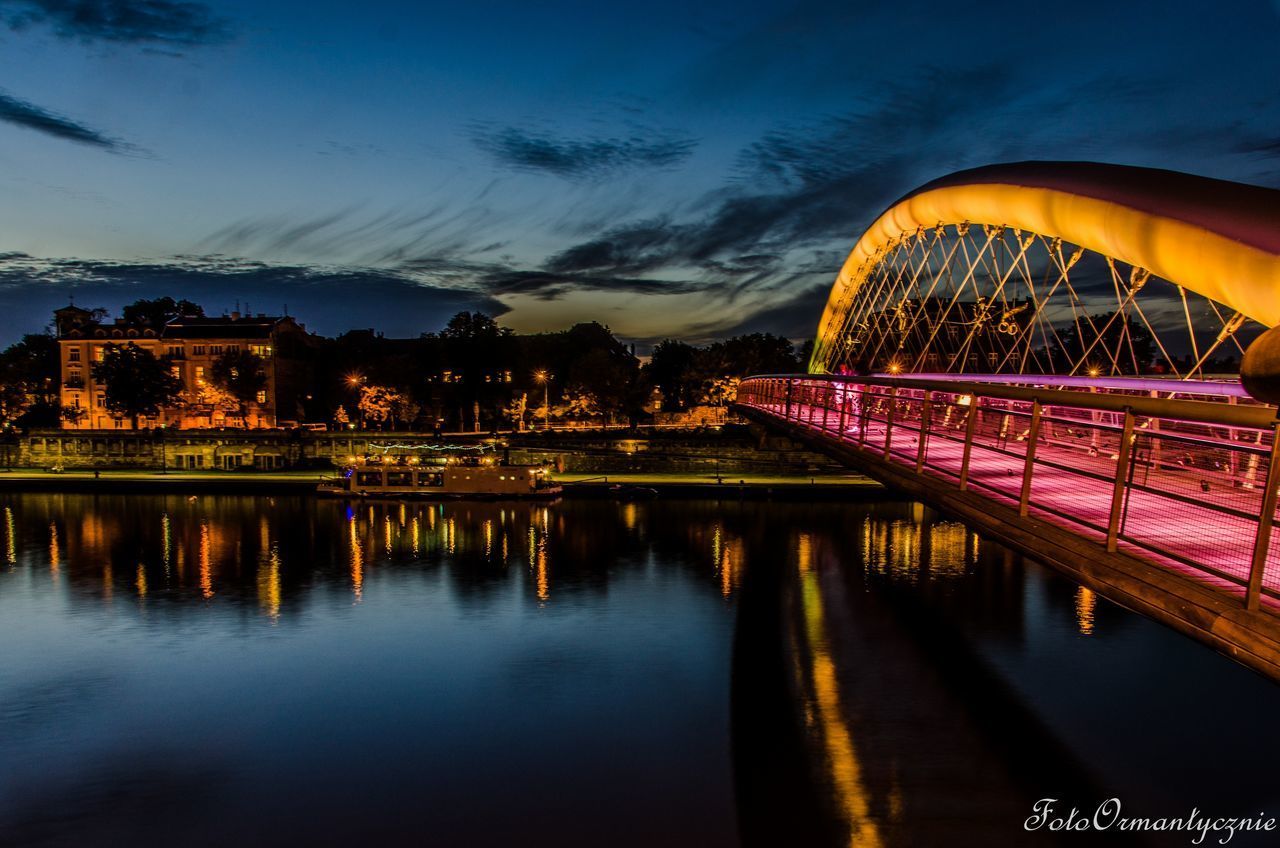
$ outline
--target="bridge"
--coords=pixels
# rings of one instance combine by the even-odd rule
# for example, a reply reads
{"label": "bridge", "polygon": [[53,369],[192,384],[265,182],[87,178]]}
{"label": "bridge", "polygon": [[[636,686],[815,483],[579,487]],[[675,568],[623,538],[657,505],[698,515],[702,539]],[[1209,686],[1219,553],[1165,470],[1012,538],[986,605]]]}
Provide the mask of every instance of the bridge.
{"label": "bridge", "polygon": [[808,374],[752,376],[740,385],[736,404],[750,416],[790,433],[871,476],[943,509],[1050,564],[1106,597],[1157,619],[1280,681],[1280,540],[1273,531],[1280,480],[1280,426],[1275,405],[1280,396],[1280,270],[1280,191],[1164,171],[1087,163],[1019,163],[961,172],[924,185],[889,207],[858,240],[836,280],[820,322]]}

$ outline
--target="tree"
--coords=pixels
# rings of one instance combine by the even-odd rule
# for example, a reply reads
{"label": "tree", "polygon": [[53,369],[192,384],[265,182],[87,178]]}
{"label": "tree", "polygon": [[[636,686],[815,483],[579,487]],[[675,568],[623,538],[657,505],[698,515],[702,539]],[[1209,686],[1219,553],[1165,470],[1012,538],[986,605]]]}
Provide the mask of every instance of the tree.
{"label": "tree", "polygon": [[601,410],[597,399],[589,392],[578,389],[566,393],[564,406],[556,411],[559,417],[578,420],[589,419],[600,414]]}
{"label": "tree", "polygon": [[350,419],[344,405],[340,404],[335,411],[333,417],[334,423],[341,429],[346,429],[350,423]]}
{"label": "tree", "polygon": [[156,416],[162,407],[178,401],[182,388],[181,380],[171,372],[168,358],[158,358],[148,351],[131,342],[124,346],[109,344],[104,348],[103,359],[92,366],[94,380],[104,386],[105,407],[115,415],[129,418],[134,429],[138,428],[141,416]]}
{"label": "tree", "polygon": [[121,316],[128,323],[145,323],[157,328],[161,327],[172,319],[180,317],[203,317],[204,311],[200,305],[184,299],[175,301],[172,297],[165,296],[157,299],[141,299],[123,307]]}
{"label": "tree", "polygon": [[29,426],[55,426],[59,419],[59,397],[57,385],[60,378],[60,366],[58,344],[53,336],[45,334],[27,334],[21,340],[0,353],[0,423],[7,424],[17,423]]}
{"label": "tree", "polygon": [[655,346],[646,369],[650,381],[661,390],[664,410],[675,411],[690,405],[696,399],[694,382],[691,375],[697,351],[692,345],[668,338]]}
{"label": "tree", "polygon": [[366,385],[360,388],[359,410],[363,419],[375,422],[381,425],[388,423],[395,429],[399,421],[411,418],[417,414],[418,408],[407,395],[392,388]]}
{"label": "tree", "polygon": [[[455,315],[435,339],[439,344],[442,394],[446,403],[459,409],[459,424],[465,426],[467,410],[471,410],[472,426],[477,431],[481,428],[480,415],[482,407],[495,414],[505,406],[504,399],[508,396],[510,375],[516,363],[518,349],[509,328],[501,327],[493,318],[478,312],[460,312]],[[452,379],[444,380],[444,372],[448,372]]]}
{"label": "tree", "polygon": [[1048,352],[1055,372],[1083,375],[1091,368],[1096,368],[1104,375],[1143,373],[1149,369],[1157,351],[1153,338],[1149,330],[1135,318],[1112,311],[1095,317],[1084,315],[1076,317],[1075,321],[1057,332]]}
{"label": "tree", "polygon": [[442,338],[452,340],[477,341],[492,340],[513,334],[510,329],[502,327],[491,317],[479,312],[474,313],[463,311],[454,315],[440,334]]}
{"label": "tree", "polygon": [[233,350],[225,353],[214,362],[210,370],[210,382],[228,395],[237,413],[243,418],[249,404],[256,402],[260,392],[264,391],[268,382],[262,358],[247,350]]}
{"label": "tree", "polygon": [[519,396],[513,397],[505,411],[506,415],[518,431],[523,431],[525,426],[525,417],[527,408],[528,392],[522,392]]}
{"label": "tree", "polygon": [[722,377],[711,381],[704,395],[705,400],[713,406],[728,406],[735,402],[739,383],[741,379],[737,377]]}

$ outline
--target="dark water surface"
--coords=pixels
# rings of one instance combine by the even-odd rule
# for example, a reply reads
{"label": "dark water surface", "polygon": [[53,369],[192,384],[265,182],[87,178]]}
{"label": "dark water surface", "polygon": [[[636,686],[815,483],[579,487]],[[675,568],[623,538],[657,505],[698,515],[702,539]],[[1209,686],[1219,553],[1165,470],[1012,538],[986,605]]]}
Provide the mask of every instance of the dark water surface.
{"label": "dark water surface", "polygon": [[[346,504],[298,498],[0,495],[0,845],[698,845],[1034,845],[1049,835],[1022,831],[1034,800],[1050,796],[1088,810],[1115,795],[1134,816],[1280,814],[1279,687],[919,506],[737,502]],[[1191,845],[1190,834],[1163,835],[1149,844]],[[1062,835],[1058,844],[1094,844],[1099,834]],[[1230,845],[1270,844],[1238,835]]]}

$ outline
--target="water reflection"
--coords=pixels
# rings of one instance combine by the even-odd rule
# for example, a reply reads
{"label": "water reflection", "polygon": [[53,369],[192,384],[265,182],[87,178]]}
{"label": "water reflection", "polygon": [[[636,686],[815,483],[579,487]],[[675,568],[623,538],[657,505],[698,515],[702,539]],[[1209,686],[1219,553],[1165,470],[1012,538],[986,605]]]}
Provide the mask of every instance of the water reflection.
{"label": "water reflection", "polygon": [[[399,844],[529,844],[527,822],[556,845],[652,845],[682,834],[691,845],[1008,845],[1037,797],[1121,798],[1138,811],[1171,815],[1194,805],[1232,816],[1275,807],[1269,774],[1280,745],[1254,734],[1280,706],[1276,687],[919,506],[728,502],[358,503],[281,498],[30,495],[4,498],[0,615],[13,634],[0,666],[0,842],[45,841],[85,844],[252,841]],[[165,815],[122,820],[94,794],[103,777],[165,798]],[[37,692],[81,691],[90,679],[105,695],[50,702]],[[1230,705],[1232,721],[1215,721],[1213,734],[1187,734]],[[183,796],[158,793],[153,776]]]}
{"label": "water reflection", "polygon": [[52,579],[65,574],[77,600],[106,599],[122,591],[152,603],[167,604],[198,599],[207,603],[239,603],[251,596],[268,619],[287,620],[307,589],[332,582],[340,573],[354,604],[366,598],[370,580],[388,566],[464,565],[486,580],[512,579],[522,572],[530,597],[540,604],[553,603],[558,584],[593,585],[608,579],[606,564],[625,549],[634,552],[656,542],[704,562],[707,576],[722,598],[732,598],[748,558],[741,534],[711,505],[698,505],[695,520],[672,522],[669,515],[654,519],[655,507],[632,503],[607,505],[608,517],[582,515],[583,505],[504,503],[369,502],[355,505],[291,498],[179,497],[167,498],[50,495],[26,497],[3,508],[5,551],[14,565],[32,524],[45,527],[45,565]]}

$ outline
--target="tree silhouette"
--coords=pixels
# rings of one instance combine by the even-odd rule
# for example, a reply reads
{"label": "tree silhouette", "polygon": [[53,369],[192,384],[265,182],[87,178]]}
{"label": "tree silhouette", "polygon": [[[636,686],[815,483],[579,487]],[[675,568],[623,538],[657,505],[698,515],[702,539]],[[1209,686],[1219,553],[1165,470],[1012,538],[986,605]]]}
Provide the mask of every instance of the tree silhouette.
{"label": "tree silhouette", "polygon": [[233,350],[225,353],[212,363],[210,371],[210,380],[218,388],[227,393],[236,405],[236,412],[243,418],[249,404],[256,401],[258,394],[266,388],[268,382],[261,357],[247,350]]}
{"label": "tree silhouette", "polygon": [[127,323],[145,323],[157,328],[161,327],[170,320],[180,317],[200,317],[204,315],[203,306],[184,299],[175,301],[172,297],[167,296],[154,299],[141,299],[122,308],[121,316]]}
{"label": "tree silhouette", "polygon": [[124,346],[109,344],[103,349],[103,359],[92,366],[94,380],[104,386],[105,407],[115,415],[129,418],[134,429],[138,428],[140,417],[157,415],[161,408],[176,401],[182,390],[181,380],[171,372],[169,362],[130,342]]}

